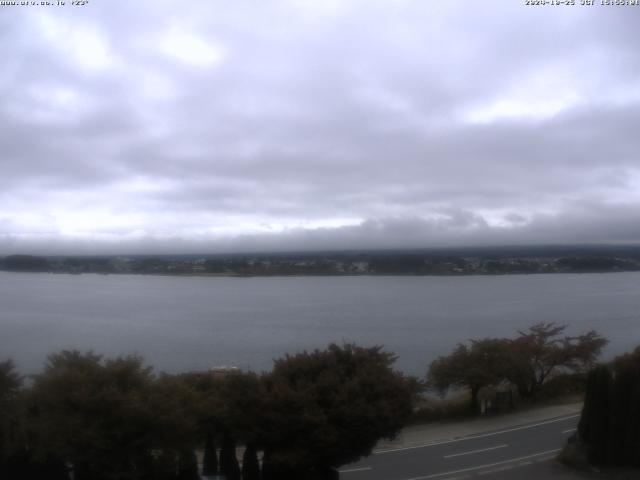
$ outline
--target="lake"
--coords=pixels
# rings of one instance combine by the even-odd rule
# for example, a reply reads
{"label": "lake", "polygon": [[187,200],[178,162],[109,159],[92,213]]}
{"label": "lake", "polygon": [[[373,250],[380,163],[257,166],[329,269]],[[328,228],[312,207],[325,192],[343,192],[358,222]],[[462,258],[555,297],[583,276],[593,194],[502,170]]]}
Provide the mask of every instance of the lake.
{"label": "lake", "polygon": [[640,273],[569,274],[443,277],[404,277],[382,276],[239,278],[114,275],[62,275],[0,272],[0,359],[13,358],[22,373],[35,373],[41,369],[47,354],[63,349],[90,350],[108,355],[138,353],[158,370],[173,372],[227,365],[259,371],[271,369],[272,359],[304,349],[324,348],[329,342],[355,342],[361,346],[381,344],[398,355],[396,366],[409,374],[424,375],[431,360],[450,351],[457,343],[473,338],[514,335],[517,330],[543,320],[569,324],[568,333],[577,334],[594,328],[610,340],[605,352],[607,358],[640,345]]}

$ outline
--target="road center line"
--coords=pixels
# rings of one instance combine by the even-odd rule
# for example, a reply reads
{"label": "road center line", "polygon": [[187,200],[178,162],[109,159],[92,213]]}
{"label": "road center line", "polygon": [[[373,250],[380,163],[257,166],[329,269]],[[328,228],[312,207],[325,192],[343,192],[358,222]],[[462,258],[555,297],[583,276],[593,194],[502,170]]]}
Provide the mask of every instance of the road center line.
{"label": "road center line", "polygon": [[369,471],[373,469],[370,467],[359,467],[361,468],[356,468],[341,470],[339,470],[339,473],[347,473],[363,471]]}
{"label": "road center line", "polygon": [[453,454],[442,456],[445,458],[451,458],[456,457],[483,452],[508,447],[507,443],[502,445],[499,445],[491,447],[480,449],[469,451]]}
{"label": "road center line", "polygon": [[472,471],[512,463],[516,463],[527,459],[559,452],[562,449],[550,450],[516,458],[506,460],[498,462],[470,467],[453,471],[445,472],[423,476],[410,478],[405,480],[426,480],[439,477]]}
{"label": "road center line", "polygon": [[499,431],[481,434],[471,435],[464,437],[418,445],[381,450],[373,452],[373,455],[385,454],[400,451],[424,448],[440,445],[489,437],[505,433],[527,429],[549,424],[563,421],[579,417],[581,414],[576,414],[568,416],[545,421],[534,424],[525,425]]}

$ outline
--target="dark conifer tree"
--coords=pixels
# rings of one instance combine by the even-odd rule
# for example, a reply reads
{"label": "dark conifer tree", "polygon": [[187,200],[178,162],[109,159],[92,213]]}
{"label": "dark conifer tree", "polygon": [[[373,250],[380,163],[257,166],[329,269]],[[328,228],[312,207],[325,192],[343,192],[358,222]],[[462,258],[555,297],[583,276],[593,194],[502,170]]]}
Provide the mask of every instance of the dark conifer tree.
{"label": "dark conifer tree", "polygon": [[69,474],[68,469],[64,462],[50,455],[49,454],[39,465],[39,469],[41,474],[40,478],[45,478],[48,480],[69,480]]}
{"label": "dark conifer tree", "polygon": [[154,480],[176,480],[178,472],[178,459],[174,453],[175,452],[163,451],[153,460],[153,469],[151,477]]}
{"label": "dark conifer tree", "polygon": [[72,471],[74,480],[93,480],[95,475],[90,466],[85,462],[76,462],[73,466]]}
{"label": "dark conifer tree", "polygon": [[202,474],[206,476],[212,476],[218,474],[218,461],[214,436],[209,432],[206,435],[204,452]]}
{"label": "dark conifer tree", "polygon": [[16,451],[7,457],[0,469],[1,479],[13,479],[11,478],[31,480],[36,478],[36,472],[34,472],[32,460],[28,450],[23,448]]}
{"label": "dark conifer tree", "polygon": [[631,407],[630,416],[627,427],[630,434],[629,443],[630,465],[637,467],[640,467],[640,365],[638,365],[634,371],[634,375],[629,390],[629,395],[631,399]]}
{"label": "dark conifer tree", "polygon": [[243,457],[242,480],[260,480],[260,470],[256,447],[252,444],[247,444]]}
{"label": "dark conifer tree", "polygon": [[624,368],[616,368],[614,377],[611,388],[611,400],[609,409],[606,415],[609,417],[609,429],[607,437],[604,444],[600,442],[600,448],[606,447],[604,457],[602,460],[602,464],[621,465],[625,465],[629,447],[628,440],[629,435],[627,423],[630,419],[631,399],[628,393],[631,386],[630,383],[629,372]]}
{"label": "dark conifer tree", "polygon": [[602,412],[609,412],[611,407],[612,374],[609,368],[605,366],[600,366],[591,371],[589,375],[587,390],[583,412],[578,428],[580,438],[587,446],[587,454],[591,462],[604,465],[607,461],[607,442],[609,438],[610,426],[610,415]]}
{"label": "dark conifer tree", "polygon": [[596,369],[592,369],[588,374],[586,384],[586,388],[585,397],[582,410],[581,415],[577,429],[578,435],[581,441],[585,444],[589,442],[592,436],[595,400],[597,377]]}
{"label": "dark conifer tree", "polygon": [[590,462],[599,465],[630,466],[640,467],[640,346],[633,352],[616,358],[611,365],[597,367],[589,373],[583,410],[578,429],[578,436],[582,444],[586,445],[586,452]]}
{"label": "dark conifer tree", "polygon": [[177,476],[177,480],[200,480],[200,476],[198,472],[197,458],[193,450],[185,450],[180,453],[179,458],[179,467]]}
{"label": "dark conifer tree", "polygon": [[241,480],[240,468],[236,456],[236,445],[234,440],[229,434],[225,433],[223,437],[220,455],[220,473],[225,476],[225,480]]}
{"label": "dark conifer tree", "polygon": [[608,455],[608,462],[614,465],[627,465],[636,466],[640,465],[640,356],[626,355],[616,361],[614,367],[615,375],[613,385],[613,396],[611,408],[609,413],[611,420]]}
{"label": "dark conifer tree", "polygon": [[263,455],[262,461],[261,476],[261,480],[276,480],[273,470],[270,453],[266,450]]}

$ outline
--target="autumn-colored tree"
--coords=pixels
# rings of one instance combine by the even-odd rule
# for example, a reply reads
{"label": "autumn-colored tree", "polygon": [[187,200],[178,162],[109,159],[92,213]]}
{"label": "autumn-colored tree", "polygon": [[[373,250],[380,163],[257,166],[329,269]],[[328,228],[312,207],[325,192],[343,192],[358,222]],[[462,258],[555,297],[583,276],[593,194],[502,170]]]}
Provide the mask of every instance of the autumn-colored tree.
{"label": "autumn-colored tree", "polygon": [[607,341],[593,330],[579,336],[561,336],[567,326],[560,326],[553,323],[539,323],[522,332],[515,339],[505,338],[490,338],[479,340],[471,340],[468,345],[460,344],[448,355],[440,357],[431,364],[427,375],[428,385],[445,393],[452,386],[467,388],[471,394],[470,407],[472,412],[478,412],[479,408],[477,397],[481,388],[507,381],[516,386],[521,398],[532,398],[537,394],[548,379],[557,373],[567,373],[586,372],[594,364]]}
{"label": "autumn-colored tree", "polygon": [[444,393],[451,387],[463,387],[468,389],[470,393],[470,412],[479,413],[478,395],[481,388],[501,382],[506,376],[511,354],[510,343],[507,339],[486,338],[481,340],[472,340],[469,345],[459,344],[450,355],[438,357],[430,366],[427,378],[428,385]]}
{"label": "autumn-colored tree", "polygon": [[530,327],[525,331],[519,331],[519,336],[511,341],[512,357],[509,364],[510,368],[507,376],[516,386],[521,397],[526,398],[531,398],[535,396],[549,377],[558,372],[587,372],[595,363],[607,341],[593,330],[579,336],[562,336],[567,326],[556,324],[552,322],[541,322]]}

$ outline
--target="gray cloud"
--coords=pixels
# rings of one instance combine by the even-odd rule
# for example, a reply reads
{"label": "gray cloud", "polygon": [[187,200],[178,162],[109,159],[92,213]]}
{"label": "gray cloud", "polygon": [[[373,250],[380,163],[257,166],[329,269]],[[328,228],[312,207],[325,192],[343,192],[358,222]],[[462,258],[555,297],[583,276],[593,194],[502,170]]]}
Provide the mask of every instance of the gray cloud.
{"label": "gray cloud", "polygon": [[413,247],[472,244],[639,241],[634,223],[640,203],[637,124],[640,116],[640,65],[636,7],[529,8],[516,2],[448,2],[444,5],[415,1],[327,1],[285,0],[278,2],[203,2],[184,9],[169,1],[95,2],[83,8],[2,7],[0,37],[13,47],[4,54],[0,71],[0,252],[24,251],[228,251],[253,249]]}

